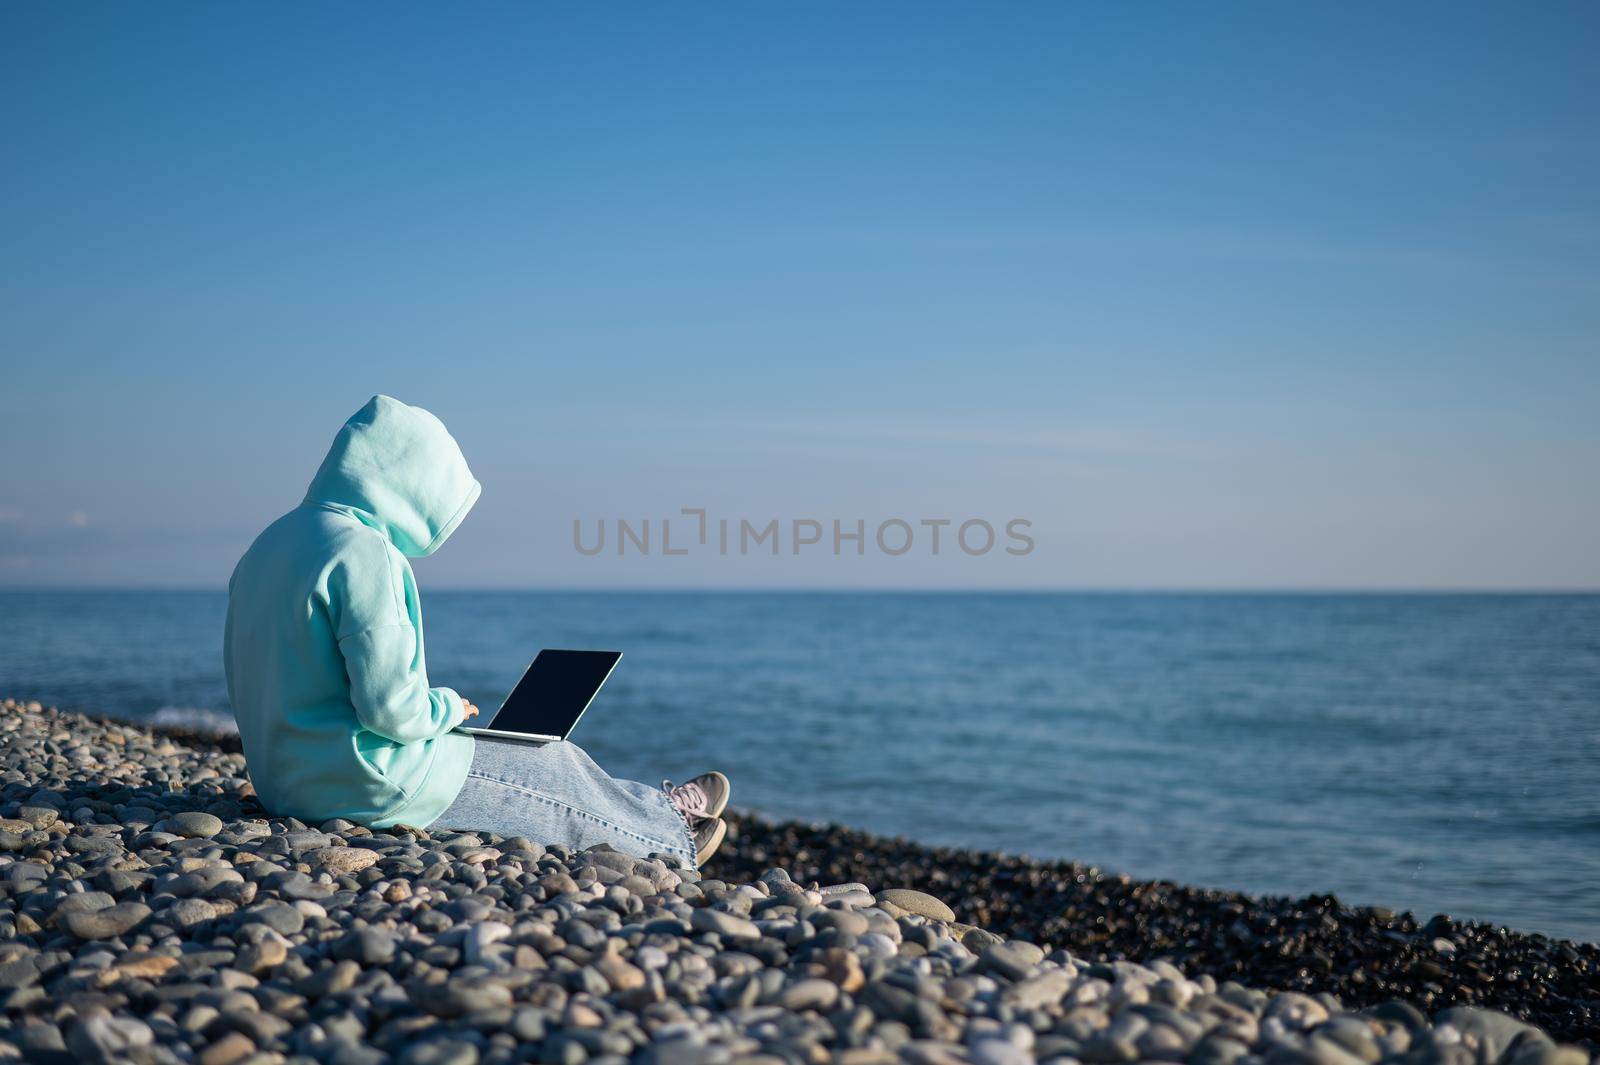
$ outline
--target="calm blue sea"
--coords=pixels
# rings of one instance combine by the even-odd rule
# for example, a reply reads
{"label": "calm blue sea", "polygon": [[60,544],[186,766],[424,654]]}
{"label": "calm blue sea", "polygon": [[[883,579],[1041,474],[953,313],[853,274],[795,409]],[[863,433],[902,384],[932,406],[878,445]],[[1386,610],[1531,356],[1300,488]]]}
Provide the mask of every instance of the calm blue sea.
{"label": "calm blue sea", "polygon": [[[430,676],[492,707],[540,646],[620,648],[627,656],[575,737],[615,774],[652,781],[719,767],[733,778],[736,804],[777,816],[843,823],[927,841],[1073,858],[1130,874],[1276,894],[1335,893],[1345,900],[1478,918],[1582,940],[1600,940],[1600,596],[428,593],[423,591]],[[0,592],[0,693],[135,719],[227,721],[228,709],[219,656],[226,597],[207,593]]]}

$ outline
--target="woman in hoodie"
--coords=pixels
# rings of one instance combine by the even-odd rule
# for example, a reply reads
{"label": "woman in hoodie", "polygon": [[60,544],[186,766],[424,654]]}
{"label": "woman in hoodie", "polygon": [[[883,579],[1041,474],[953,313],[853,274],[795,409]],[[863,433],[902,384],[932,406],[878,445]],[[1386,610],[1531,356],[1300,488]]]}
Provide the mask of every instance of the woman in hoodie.
{"label": "woman in hoodie", "polygon": [[580,849],[602,843],[642,857],[660,851],[693,866],[709,857],[725,836],[726,777],[711,772],[674,789],[612,779],[573,743],[524,744],[456,731],[478,709],[449,688],[428,686],[419,598],[409,559],[428,556],[449,538],[481,491],[453,437],[433,414],[380,394],[344,423],[301,504],[266,528],[240,560],[230,581],[224,652],[228,686],[252,782],[264,807],[314,824],[340,817],[378,828],[402,824],[484,830]]}

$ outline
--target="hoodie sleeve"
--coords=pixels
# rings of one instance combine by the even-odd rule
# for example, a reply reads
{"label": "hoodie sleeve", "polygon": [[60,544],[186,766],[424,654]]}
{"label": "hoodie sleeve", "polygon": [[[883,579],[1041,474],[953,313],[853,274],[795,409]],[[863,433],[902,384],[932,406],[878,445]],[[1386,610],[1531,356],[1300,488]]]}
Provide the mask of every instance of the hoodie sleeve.
{"label": "hoodie sleeve", "polygon": [[389,625],[365,630],[339,640],[350,683],[350,697],[358,719],[365,729],[398,743],[418,742],[440,736],[461,724],[464,709],[459,694],[448,688],[428,688],[425,672],[412,666],[416,642],[415,634],[409,625]]}
{"label": "hoodie sleeve", "polygon": [[340,651],[349,681],[350,700],[361,727],[397,743],[419,742],[438,737],[462,724],[464,708],[459,694],[448,688],[429,688],[418,630],[414,587],[395,566],[405,567],[404,559],[392,558],[388,546],[380,542],[340,566],[330,581],[330,599]]}

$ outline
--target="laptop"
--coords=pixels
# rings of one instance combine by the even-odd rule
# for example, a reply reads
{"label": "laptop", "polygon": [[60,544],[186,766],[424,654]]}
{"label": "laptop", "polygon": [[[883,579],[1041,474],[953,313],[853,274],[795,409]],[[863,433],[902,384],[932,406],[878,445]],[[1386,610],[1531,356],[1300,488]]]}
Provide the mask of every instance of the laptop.
{"label": "laptop", "polygon": [[536,743],[561,741],[568,737],[621,658],[622,652],[546,649],[539,652],[515,687],[492,716],[480,726],[463,726],[458,730],[471,734]]}

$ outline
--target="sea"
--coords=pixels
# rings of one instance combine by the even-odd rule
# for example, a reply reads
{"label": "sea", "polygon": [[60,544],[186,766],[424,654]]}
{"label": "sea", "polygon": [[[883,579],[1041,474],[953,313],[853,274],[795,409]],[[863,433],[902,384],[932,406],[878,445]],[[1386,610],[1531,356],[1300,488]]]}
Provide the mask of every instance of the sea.
{"label": "sea", "polygon": [[[1336,894],[1342,901],[1482,920],[1572,940],[1600,941],[1600,595],[473,592],[423,589],[429,679],[494,708],[539,647],[616,648],[626,656],[573,737],[614,775],[655,782],[718,767],[732,778],[734,804],[776,818],[839,823],[926,842],[1081,861],[1127,875],[1275,895]],[[227,597],[220,592],[0,591],[0,694],[136,721],[231,728],[220,650]]]}

